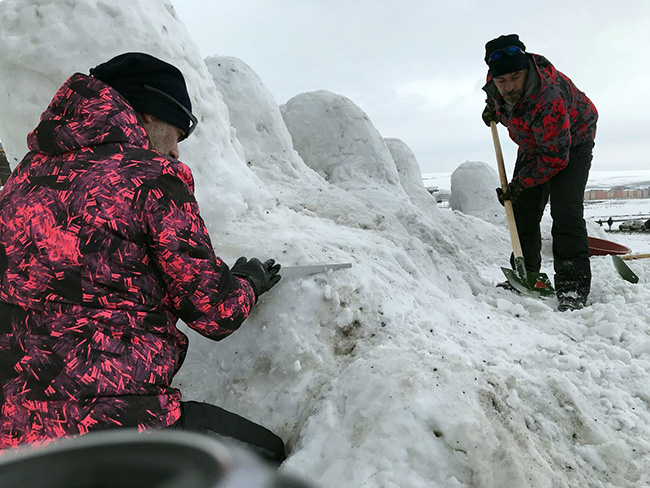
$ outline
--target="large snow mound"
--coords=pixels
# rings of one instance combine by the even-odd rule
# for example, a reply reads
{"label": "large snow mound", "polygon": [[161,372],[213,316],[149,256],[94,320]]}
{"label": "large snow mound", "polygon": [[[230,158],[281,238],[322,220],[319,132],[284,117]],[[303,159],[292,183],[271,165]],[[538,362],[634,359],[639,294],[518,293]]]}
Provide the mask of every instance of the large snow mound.
{"label": "large snow mound", "polygon": [[437,212],[438,208],[437,204],[433,196],[425,189],[421,172],[420,167],[416,158],[410,147],[403,140],[396,138],[386,138],[384,140],[389,150],[397,169],[400,182],[404,190],[415,205],[433,212]]}
{"label": "large snow mound", "polygon": [[307,165],[311,167],[331,183],[346,188],[356,188],[360,185],[385,188],[396,193],[401,191],[397,169],[390,153],[381,135],[371,122],[366,113],[349,99],[344,96],[322,90],[316,92],[304,93],[294,97],[281,107],[283,117],[293,139],[294,146]]}
{"label": "large snow mound", "polygon": [[475,216],[494,223],[504,223],[504,212],[496,197],[495,189],[500,186],[498,175],[494,169],[483,162],[467,161],[459,166],[451,175],[451,194],[450,205],[453,210],[457,210],[466,214]]}
{"label": "large snow mound", "polygon": [[323,187],[325,182],[306,166],[293,147],[291,137],[283,121],[279,107],[273,96],[256,73],[244,61],[228,56],[211,56],[205,60],[210,73],[228,108],[231,124],[235,129],[237,137],[244,147],[246,164],[257,174],[263,173],[267,181],[291,181],[297,179],[316,187]]}
{"label": "large snow mound", "polygon": [[[119,52],[139,49],[162,57],[183,69],[201,124],[196,134],[181,145],[181,159],[191,166],[197,179],[199,201],[217,252],[230,263],[240,255],[276,258],[282,265],[352,262],[352,269],[301,279],[283,280],[263,298],[242,328],[226,340],[215,344],[190,331],[189,356],[175,381],[186,399],[209,400],[267,426],[285,438],[291,455],[282,469],[304,475],[325,487],[608,487],[637,487],[650,485],[650,397],[646,389],[650,363],[650,272],[649,261],[634,264],[643,281],[634,286],[620,279],[607,258],[593,258],[594,285],[589,305],[581,311],[558,314],[555,300],[539,301],[494,288],[509,254],[508,230],[475,216],[432,208],[398,172],[401,158],[353,101],[326,91],[297,95],[280,109],[257,75],[242,61],[221,56],[203,61],[169,1],[137,0],[94,1],[6,0],[0,4],[0,88],[0,139],[12,146],[12,162],[20,158],[24,139],[60,84],[73,71],[83,71]],[[544,249],[544,268],[551,270],[550,253]]]}

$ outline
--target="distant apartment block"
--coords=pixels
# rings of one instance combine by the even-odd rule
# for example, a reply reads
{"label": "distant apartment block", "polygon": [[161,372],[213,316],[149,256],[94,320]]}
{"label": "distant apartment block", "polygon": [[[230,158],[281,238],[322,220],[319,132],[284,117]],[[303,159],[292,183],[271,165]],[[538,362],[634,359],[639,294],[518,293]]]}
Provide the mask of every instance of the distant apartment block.
{"label": "distant apartment block", "polygon": [[585,192],[584,200],[594,200],[617,199],[645,199],[650,198],[650,187],[640,188],[629,188],[615,187],[617,188],[605,189],[590,189]]}

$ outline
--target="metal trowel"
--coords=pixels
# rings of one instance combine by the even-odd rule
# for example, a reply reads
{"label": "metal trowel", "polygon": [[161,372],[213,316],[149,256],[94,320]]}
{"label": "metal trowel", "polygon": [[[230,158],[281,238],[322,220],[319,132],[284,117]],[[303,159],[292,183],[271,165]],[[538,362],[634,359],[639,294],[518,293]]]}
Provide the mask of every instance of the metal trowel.
{"label": "metal trowel", "polygon": [[283,279],[292,279],[298,277],[302,277],[344,269],[352,268],[352,263],[338,263],[336,264],[308,265],[309,266],[282,266],[279,273]]}

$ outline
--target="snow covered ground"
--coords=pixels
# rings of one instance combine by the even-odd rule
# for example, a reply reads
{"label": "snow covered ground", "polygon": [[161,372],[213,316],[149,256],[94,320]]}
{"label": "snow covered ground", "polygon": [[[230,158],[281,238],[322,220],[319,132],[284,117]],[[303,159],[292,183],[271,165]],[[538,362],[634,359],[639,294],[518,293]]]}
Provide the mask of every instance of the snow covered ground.
{"label": "snow covered ground", "polygon": [[[199,202],[218,254],[232,264],[239,255],[277,258],[284,266],[351,261],[352,269],[300,279],[284,280],[262,299],[240,331],[216,344],[190,331],[190,353],[175,382],[186,398],[213,402],[265,425],[286,439],[290,455],[282,470],[303,475],[323,487],[441,488],[446,487],[579,487],[636,488],[650,485],[650,259],[629,263],[641,279],[636,286],[620,279],[608,256],[592,258],[593,289],[586,309],[558,314],[556,299],[538,300],[517,295],[493,286],[504,279],[500,267],[506,265],[510,247],[506,225],[438,207],[417,178],[417,160],[401,141],[385,140],[362,110],[344,96],[323,91],[297,95],[279,107],[256,73],[241,60],[221,55],[202,60],[186,29],[177,19],[170,1],[136,0],[53,2],[46,0],[6,0],[0,3],[0,137],[13,164],[22,157],[24,139],[64,78],[127,50],[143,50],[172,62],[184,71],[201,122],[195,134],[180,146],[181,157],[195,172]],[[552,274],[548,220],[544,220],[544,272]],[[630,242],[629,235],[617,234],[615,240],[647,253],[646,241]],[[610,236],[592,222],[589,233],[599,238]]]}

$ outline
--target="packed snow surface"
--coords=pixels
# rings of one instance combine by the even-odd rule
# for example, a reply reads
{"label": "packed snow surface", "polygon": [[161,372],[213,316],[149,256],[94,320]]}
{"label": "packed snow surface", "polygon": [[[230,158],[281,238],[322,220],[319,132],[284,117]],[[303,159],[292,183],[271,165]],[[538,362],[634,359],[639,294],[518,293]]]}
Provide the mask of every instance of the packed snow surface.
{"label": "packed snow surface", "polygon": [[[218,254],[231,264],[240,255],[274,258],[284,265],[350,262],[353,268],[300,279],[285,280],[263,297],[239,331],[217,344],[190,331],[190,353],[175,382],[186,398],[213,402],[263,424],[285,438],[290,454],[282,469],[305,476],[322,487],[610,487],[641,487],[650,485],[650,259],[629,262],[641,279],[636,286],[621,279],[607,257],[592,257],[593,287],[586,309],[558,314],[556,299],[531,299],[495,287],[511,250],[506,225],[438,207],[414,180],[415,156],[402,145],[379,133],[362,109],[343,95],[322,91],[299,94],[279,107],[256,73],[243,61],[218,54],[204,61],[168,0],[65,1],[7,0],[0,3],[0,137],[14,166],[25,151],[25,137],[63,80],[124,51],[145,51],[176,64],[185,74],[200,124],[195,134],[181,145],[181,159],[195,171],[198,199]],[[552,274],[549,226],[544,222],[544,272]],[[470,171],[457,185],[468,197],[476,178]],[[590,233],[608,238],[596,224],[590,224]]]}

